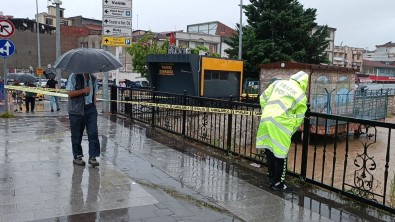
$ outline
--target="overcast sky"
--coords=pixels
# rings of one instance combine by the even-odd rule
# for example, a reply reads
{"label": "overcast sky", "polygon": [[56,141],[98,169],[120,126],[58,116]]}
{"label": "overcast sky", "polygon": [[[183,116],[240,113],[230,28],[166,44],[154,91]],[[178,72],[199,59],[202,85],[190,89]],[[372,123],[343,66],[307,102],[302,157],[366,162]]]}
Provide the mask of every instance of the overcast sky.
{"label": "overcast sky", "polygon": [[[375,49],[375,45],[383,44],[390,41],[395,41],[395,0],[379,0],[375,1],[365,0],[298,0],[307,8],[317,8],[317,22],[321,25],[327,25],[337,29],[335,39],[335,45],[346,45],[354,47],[368,48],[371,50]],[[220,21],[233,28],[240,19],[239,14],[239,6],[240,0],[133,0],[133,29],[139,29],[157,31],[186,30],[186,25],[191,24],[200,23],[210,21]],[[102,19],[102,0],[63,0],[61,7],[66,8],[65,15],[67,17],[81,15],[88,18]],[[17,18],[29,18],[33,19],[36,12],[36,0],[2,0],[2,5],[0,11],[7,15],[12,15]],[[47,11],[47,0],[38,0],[39,12]],[[244,0],[242,4],[248,4],[249,0]]]}

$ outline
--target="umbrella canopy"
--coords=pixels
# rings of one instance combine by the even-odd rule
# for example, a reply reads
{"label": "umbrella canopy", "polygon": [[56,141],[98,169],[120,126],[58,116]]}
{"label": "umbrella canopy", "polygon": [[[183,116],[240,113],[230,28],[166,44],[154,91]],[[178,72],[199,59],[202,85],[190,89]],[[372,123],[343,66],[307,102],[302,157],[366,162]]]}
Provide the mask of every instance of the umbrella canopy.
{"label": "umbrella canopy", "polygon": [[121,62],[113,55],[109,52],[102,49],[88,48],[76,48],[78,49],[73,49],[65,53],[58,58],[54,64],[54,68],[65,70],[69,72],[77,73],[87,73],[104,72],[117,69],[123,66],[122,65]]}
{"label": "umbrella canopy", "polygon": [[21,83],[29,82],[33,82],[37,81],[37,77],[29,73],[11,73],[7,75],[8,80],[9,79],[14,79],[14,81]]}
{"label": "umbrella canopy", "polygon": [[8,75],[7,73],[7,78],[8,80],[13,79],[14,80],[21,74],[23,73],[9,73]]}

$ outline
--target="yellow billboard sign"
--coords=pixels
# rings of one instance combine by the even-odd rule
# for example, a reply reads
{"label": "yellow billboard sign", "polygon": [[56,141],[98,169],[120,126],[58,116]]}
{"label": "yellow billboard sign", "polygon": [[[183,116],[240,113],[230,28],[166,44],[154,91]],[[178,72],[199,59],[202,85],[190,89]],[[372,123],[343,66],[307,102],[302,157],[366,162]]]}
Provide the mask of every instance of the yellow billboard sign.
{"label": "yellow billboard sign", "polygon": [[132,43],[132,38],[118,37],[103,37],[102,40],[102,44],[106,46],[120,46],[131,47]]}

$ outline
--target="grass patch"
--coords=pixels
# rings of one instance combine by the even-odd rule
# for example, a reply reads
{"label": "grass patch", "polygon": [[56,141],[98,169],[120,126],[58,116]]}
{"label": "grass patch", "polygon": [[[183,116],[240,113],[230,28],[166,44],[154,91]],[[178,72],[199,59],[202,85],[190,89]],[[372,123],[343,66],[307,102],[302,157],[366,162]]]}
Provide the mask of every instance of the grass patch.
{"label": "grass patch", "polygon": [[0,118],[15,118],[15,115],[13,113],[8,112],[0,114]]}

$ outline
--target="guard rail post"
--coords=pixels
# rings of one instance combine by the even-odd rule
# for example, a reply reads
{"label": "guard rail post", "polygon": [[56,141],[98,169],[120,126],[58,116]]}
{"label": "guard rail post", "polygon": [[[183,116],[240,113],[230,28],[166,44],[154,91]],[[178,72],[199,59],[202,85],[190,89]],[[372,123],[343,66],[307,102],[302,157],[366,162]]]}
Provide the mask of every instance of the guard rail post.
{"label": "guard rail post", "polygon": [[110,110],[111,108],[110,112],[113,114],[116,114],[117,112],[117,99],[118,97],[117,92],[118,94],[117,86],[113,85],[111,85],[110,96],[111,103],[110,104]]}
{"label": "guard rail post", "polygon": [[[154,127],[155,125],[155,115],[156,107],[152,106],[151,121],[151,126]],[[155,87],[152,87],[152,92],[151,90],[152,96],[152,103],[155,103],[156,102],[155,95]]]}
{"label": "guard rail post", "polygon": [[[228,114],[227,129],[227,154],[229,155],[231,151],[232,134],[232,122],[233,114]],[[230,97],[229,102],[229,109],[233,110],[232,97]]]}
{"label": "guard rail post", "polygon": [[[183,109],[182,116],[182,136],[185,136],[186,126],[186,111],[187,110]],[[188,91],[184,90],[183,100],[182,102],[185,107],[187,103],[186,98],[187,92]]]}
{"label": "guard rail post", "polygon": [[304,120],[303,133],[302,151],[301,170],[301,176],[304,180],[306,177],[307,171],[308,151],[309,141],[310,135],[310,104],[307,104],[307,110],[305,114]]}

